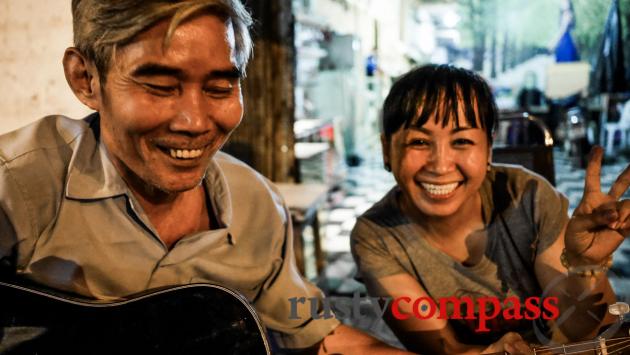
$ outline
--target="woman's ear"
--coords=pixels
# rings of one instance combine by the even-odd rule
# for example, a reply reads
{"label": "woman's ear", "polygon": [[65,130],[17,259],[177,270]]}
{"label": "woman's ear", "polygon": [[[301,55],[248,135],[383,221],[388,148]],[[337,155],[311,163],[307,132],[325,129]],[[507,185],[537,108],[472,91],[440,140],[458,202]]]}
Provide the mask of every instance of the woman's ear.
{"label": "woman's ear", "polygon": [[385,170],[390,171],[391,171],[390,154],[390,145],[388,140],[383,133],[381,133],[380,138],[382,150],[382,154],[384,166]]}
{"label": "woman's ear", "polygon": [[66,48],[63,59],[63,66],[66,79],[71,89],[81,102],[93,110],[99,111],[101,104],[101,94],[100,89],[101,87],[98,72],[93,64],[75,47]]}

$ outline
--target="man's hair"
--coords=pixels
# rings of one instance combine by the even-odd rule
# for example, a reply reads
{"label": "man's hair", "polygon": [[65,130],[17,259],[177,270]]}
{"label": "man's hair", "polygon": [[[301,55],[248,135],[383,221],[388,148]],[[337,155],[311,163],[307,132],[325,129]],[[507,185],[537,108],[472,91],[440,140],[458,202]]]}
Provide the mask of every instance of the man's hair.
{"label": "man's hair", "polygon": [[81,53],[94,63],[103,82],[116,48],[132,42],[135,36],[162,20],[171,18],[170,24],[163,43],[167,46],[174,31],[184,21],[203,12],[210,13],[232,23],[235,37],[235,56],[237,68],[244,76],[246,66],[252,51],[252,42],[249,31],[252,21],[251,16],[239,0],[85,0],[72,0],[72,5],[74,44]]}
{"label": "man's hair", "polygon": [[444,127],[453,119],[455,127],[459,127],[458,116],[459,106],[462,104],[466,122],[472,127],[477,128],[479,124],[487,132],[488,142],[492,143],[492,136],[498,122],[498,112],[491,89],[484,79],[474,72],[449,65],[440,65],[430,64],[413,69],[398,79],[393,85],[383,105],[382,126],[384,136],[388,142],[392,135],[401,128],[421,127],[431,118]]}

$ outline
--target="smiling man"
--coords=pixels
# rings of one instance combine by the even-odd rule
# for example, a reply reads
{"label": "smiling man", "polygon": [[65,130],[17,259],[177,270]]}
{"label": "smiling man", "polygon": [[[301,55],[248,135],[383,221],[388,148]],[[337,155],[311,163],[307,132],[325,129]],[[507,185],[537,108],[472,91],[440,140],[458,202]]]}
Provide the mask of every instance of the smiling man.
{"label": "smiling man", "polygon": [[33,124],[0,137],[0,255],[4,269],[19,276],[56,289],[95,299],[114,299],[161,286],[205,282],[219,283],[236,289],[252,302],[279,348],[323,353],[327,351],[348,353],[398,352],[373,338],[339,324],[334,318],[313,320],[305,308],[297,319],[290,317],[289,297],[322,297],[320,290],[300,277],[294,262],[290,218],[277,190],[267,180],[241,162],[218,151],[242,119],[243,103],[240,84],[252,48],[249,34],[250,16],[238,0],[170,1],[121,0],[117,1],[76,0],[72,2],[75,46],[65,50],[63,65],[68,83],[79,100],[96,112],[80,121],[56,115],[46,117]]}

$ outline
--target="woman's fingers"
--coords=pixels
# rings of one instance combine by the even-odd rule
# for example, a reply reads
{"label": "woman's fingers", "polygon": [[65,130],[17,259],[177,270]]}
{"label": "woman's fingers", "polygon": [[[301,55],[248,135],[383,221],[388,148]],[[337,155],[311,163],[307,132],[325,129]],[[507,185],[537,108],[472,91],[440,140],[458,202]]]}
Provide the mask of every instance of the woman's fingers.
{"label": "woman's fingers", "polygon": [[530,347],[522,338],[518,333],[507,333],[504,337],[504,350],[510,354],[514,354],[523,355],[533,354],[533,353]]}
{"label": "woman's fingers", "polygon": [[[630,200],[626,200],[618,201],[617,206],[617,210],[619,215],[617,221],[612,228],[622,230],[630,228]],[[621,233],[626,237],[629,236],[625,233]]]}
{"label": "woman's fingers", "polygon": [[603,149],[598,146],[594,146],[589,154],[589,159],[588,164],[586,170],[584,190],[584,195],[594,192],[601,192],[600,178],[601,166],[601,162],[603,155]]}
{"label": "woman's fingers", "polygon": [[[621,201],[613,201],[603,204],[594,210],[592,214],[598,214],[600,219],[605,219],[610,218],[610,220],[607,224],[608,227],[615,230],[629,228],[630,226],[630,200],[626,199]],[[593,226],[597,228],[597,225]]]}
{"label": "woman's fingers", "polygon": [[584,233],[605,226],[610,227],[619,220],[619,213],[615,202],[605,204],[592,211],[591,213],[578,215],[572,217],[569,222],[569,230],[573,233]]}
{"label": "woman's fingers", "polygon": [[574,216],[570,219],[565,238],[566,248],[572,252],[590,260],[600,261],[607,257],[620,245],[623,240],[620,229],[612,229],[611,226],[619,222],[619,211],[615,208],[600,208],[595,210],[591,213]]}
{"label": "woman's fingers", "polygon": [[607,194],[617,201],[626,191],[630,185],[630,163],[624,170],[617,178],[611,187],[609,193]]}

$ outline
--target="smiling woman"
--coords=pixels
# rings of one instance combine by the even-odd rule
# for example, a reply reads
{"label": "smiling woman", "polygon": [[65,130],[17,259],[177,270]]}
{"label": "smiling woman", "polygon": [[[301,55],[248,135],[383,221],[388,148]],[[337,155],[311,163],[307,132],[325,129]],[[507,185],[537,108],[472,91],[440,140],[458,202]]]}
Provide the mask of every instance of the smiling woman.
{"label": "smiling woman", "polygon": [[[359,217],[351,235],[352,253],[371,296],[413,300],[422,299],[512,299],[525,306],[527,299],[541,299],[540,305],[557,298],[559,313],[575,306],[573,297],[591,291],[597,300],[587,305],[598,320],[591,319],[588,312],[569,312],[573,329],[562,329],[564,336],[576,339],[591,337],[599,326],[612,320],[601,315],[602,306],[615,300],[604,273],[595,271],[606,267],[610,255],[629,231],[627,204],[611,205],[628,186],[622,180],[607,196],[599,191],[600,149],[592,156],[582,204],[570,221],[567,215],[567,200],[543,178],[521,167],[491,163],[492,137],[497,120],[497,110],[489,87],[483,79],[473,72],[445,65],[429,65],[417,68],[402,76],[393,86],[384,103],[382,145],[385,168],[394,174],[397,185],[380,201]],[[529,351],[522,337],[530,341],[544,341],[533,337],[535,333],[543,334],[547,329],[534,327],[550,319],[542,317],[537,324],[531,318],[515,317],[513,310],[501,313],[499,303],[491,312],[498,316],[481,331],[474,321],[484,312],[473,301],[470,318],[453,317],[454,307],[447,308],[448,316],[413,317],[413,302],[397,303],[399,317],[392,317],[393,312],[384,312],[384,318],[409,350],[431,353],[464,353]],[[581,267],[594,271],[589,273],[573,272]],[[598,239],[595,230],[610,236]],[[628,168],[620,180],[630,177]],[[559,259],[565,249],[565,263]]]}

